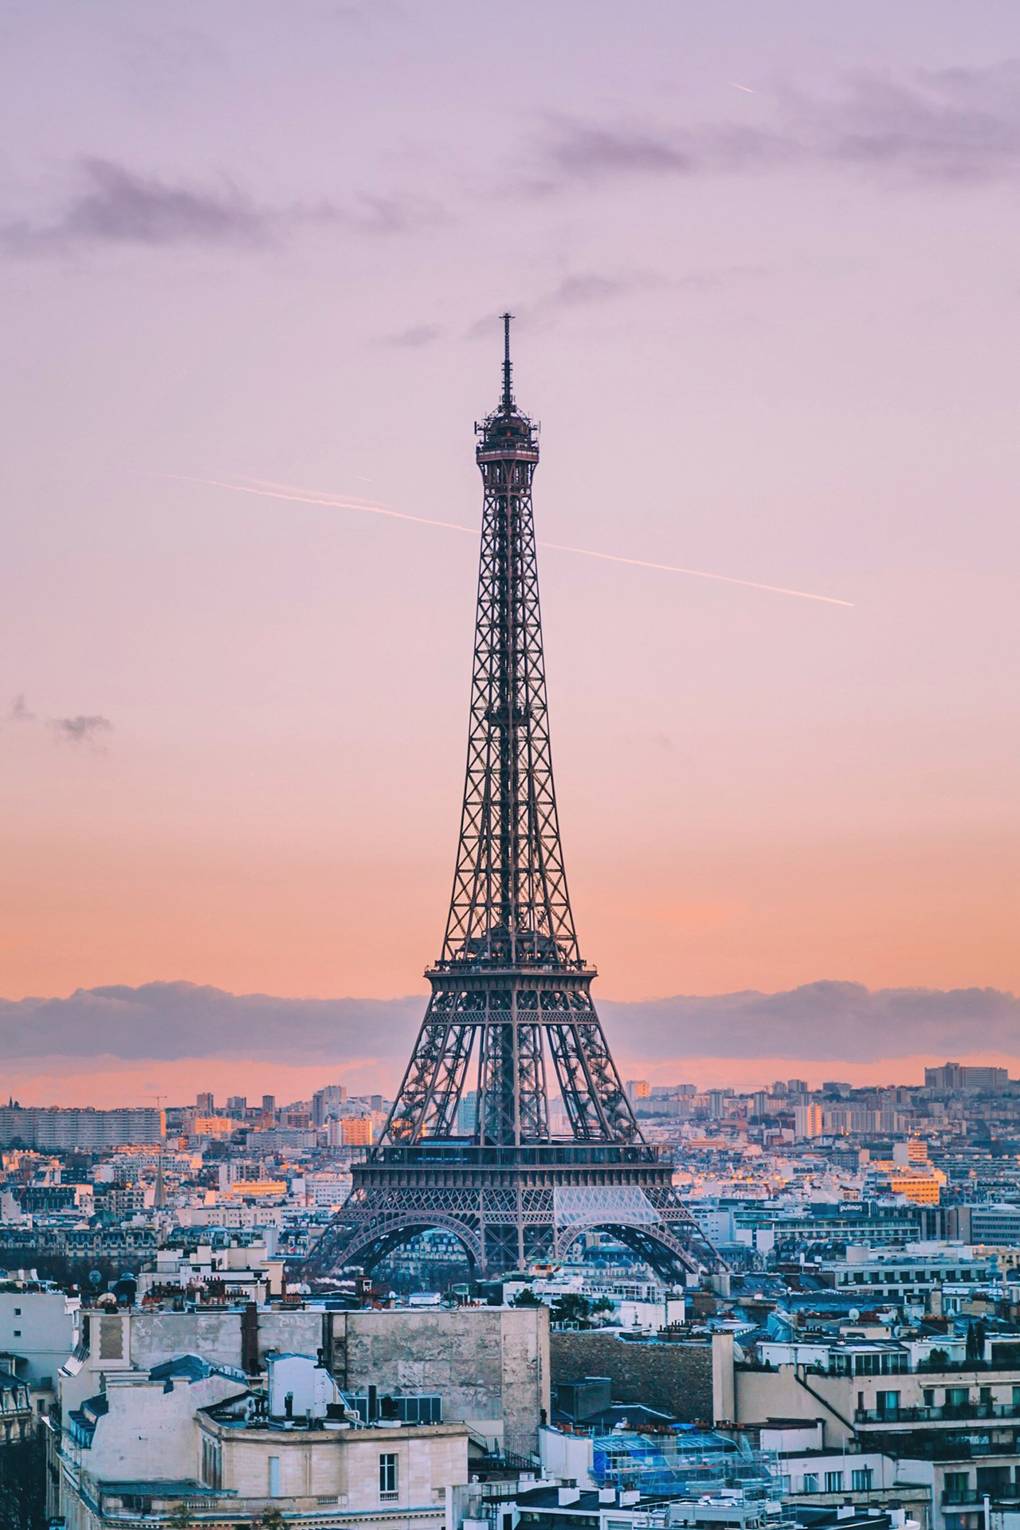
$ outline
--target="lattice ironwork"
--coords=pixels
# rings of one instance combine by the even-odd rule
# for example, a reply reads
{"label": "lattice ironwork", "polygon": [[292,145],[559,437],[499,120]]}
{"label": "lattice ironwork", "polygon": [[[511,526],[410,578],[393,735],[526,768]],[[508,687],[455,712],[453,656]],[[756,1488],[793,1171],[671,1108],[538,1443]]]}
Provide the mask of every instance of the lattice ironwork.
{"label": "lattice ironwork", "polygon": [[[606,1223],[624,1229],[643,1256],[681,1269],[714,1259],[671,1187],[669,1166],[645,1143],[611,1055],[589,989],[596,972],[581,957],[566,879],[553,777],[531,485],[539,458],[538,427],[514,402],[509,319],[505,314],[502,393],[498,407],[476,426],[476,454],[484,490],[465,788],[450,907],[440,958],[427,973],[432,992],[419,1035],[379,1143],[355,1174],[355,1192],[311,1260],[312,1266],[371,1261],[424,1226],[446,1226],[460,1237],[470,1258],[490,1269],[559,1254],[577,1234],[555,1216],[554,1187],[599,1183],[621,1192],[605,1204]],[[550,1134],[549,1081],[553,1076],[563,1101],[574,1158],[567,1164]],[[476,1098],[470,1129],[458,1133],[458,1108],[470,1089]],[[428,1153],[444,1144],[461,1149],[456,1165]],[[492,1153],[511,1155],[509,1188],[506,1162],[492,1160]],[[524,1161],[539,1148],[539,1174]]]}

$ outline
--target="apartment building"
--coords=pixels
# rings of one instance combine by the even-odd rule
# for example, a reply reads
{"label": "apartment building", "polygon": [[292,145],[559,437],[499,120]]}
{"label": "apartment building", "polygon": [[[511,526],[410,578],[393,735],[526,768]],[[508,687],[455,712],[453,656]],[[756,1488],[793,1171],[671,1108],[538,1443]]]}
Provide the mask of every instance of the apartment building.
{"label": "apartment building", "polygon": [[[933,1530],[981,1530],[986,1495],[991,1503],[1004,1503],[1020,1495],[1020,1366],[996,1360],[993,1342],[986,1346],[987,1359],[946,1361],[946,1351],[928,1346],[920,1355],[896,1340],[842,1341],[830,1344],[816,1338],[809,1352],[803,1345],[790,1361],[781,1360],[773,1346],[759,1345],[758,1360],[735,1366],[734,1387],[737,1422],[749,1425],[778,1418],[819,1423],[823,1449],[849,1457],[843,1471],[863,1470],[854,1457],[876,1454],[896,1461],[894,1484],[926,1490],[929,1523]],[[842,1490],[853,1490],[852,1479],[844,1479]]]}
{"label": "apartment building", "polygon": [[447,1485],[467,1482],[468,1432],[463,1424],[364,1426],[321,1361],[305,1355],[283,1354],[268,1357],[265,1379],[251,1385],[242,1373],[184,1354],[147,1370],[133,1367],[104,1374],[101,1390],[81,1396],[93,1377],[68,1370],[59,1451],[59,1510],[67,1530],[101,1530],[112,1521],[142,1519],[151,1526],[180,1524],[184,1516],[200,1517],[204,1522],[244,1523],[276,1510],[289,1524],[324,1530],[377,1523],[409,1530],[429,1530],[443,1523]]}

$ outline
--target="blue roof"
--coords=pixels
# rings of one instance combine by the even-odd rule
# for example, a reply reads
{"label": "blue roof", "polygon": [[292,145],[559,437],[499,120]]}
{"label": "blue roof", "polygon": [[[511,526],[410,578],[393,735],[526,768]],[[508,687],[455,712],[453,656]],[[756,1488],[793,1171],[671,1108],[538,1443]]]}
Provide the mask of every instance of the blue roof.
{"label": "blue roof", "polygon": [[200,1357],[193,1354],[185,1354],[156,1365],[150,1371],[150,1380],[156,1381],[163,1380],[182,1379],[190,1382],[205,1379],[213,1373],[213,1367]]}

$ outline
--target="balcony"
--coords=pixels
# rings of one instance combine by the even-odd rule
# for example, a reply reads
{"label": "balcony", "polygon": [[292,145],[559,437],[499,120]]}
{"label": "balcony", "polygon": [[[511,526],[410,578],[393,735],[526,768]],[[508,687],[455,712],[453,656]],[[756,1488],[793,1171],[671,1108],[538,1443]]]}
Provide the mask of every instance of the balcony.
{"label": "balcony", "polygon": [[671,1149],[656,1144],[558,1141],[528,1145],[481,1146],[468,1139],[425,1140],[413,1145],[383,1144],[369,1154],[368,1163],[384,1162],[391,1165],[426,1166],[440,1168],[461,1166],[503,1168],[562,1166],[578,1166],[662,1163],[671,1159]]}
{"label": "balcony", "polygon": [[1009,1404],[970,1402],[955,1404],[903,1407],[896,1410],[856,1409],[854,1415],[855,1425],[888,1427],[973,1421],[1010,1421],[1020,1428],[1020,1410]]}

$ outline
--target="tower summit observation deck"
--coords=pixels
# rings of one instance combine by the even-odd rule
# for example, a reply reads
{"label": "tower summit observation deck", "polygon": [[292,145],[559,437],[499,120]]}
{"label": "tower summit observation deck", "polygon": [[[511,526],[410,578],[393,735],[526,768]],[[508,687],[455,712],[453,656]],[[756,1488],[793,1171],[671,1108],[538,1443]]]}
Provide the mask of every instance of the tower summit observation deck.
{"label": "tower summit observation deck", "polygon": [[[369,1269],[400,1244],[431,1228],[454,1234],[478,1273],[490,1274],[562,1257],[581,1234],[608,1229],[666,1277],[722,1265],[673,1189],[671,1159],[644,1140],[612,1058],[590,991],[596,972],[580,955],[564,867],[553,778],[531,487],[539,457],[537,426],[514,402],[509,313],[505,314],[501,402],[476,428],[476,455],[484,490],[465,790],[452,893],[441,955],[426,974],[432,993],[409,1063],[379,1141],[353,1169],[353,1192],[306,1262],[309,1275],[354,1265]],[[550,1132],[549,1078],[563,1101],[570,1134],[554,1137]],[[469,1088],[475,1091],[474,1129],[458,1135],[458,1106]]]}

